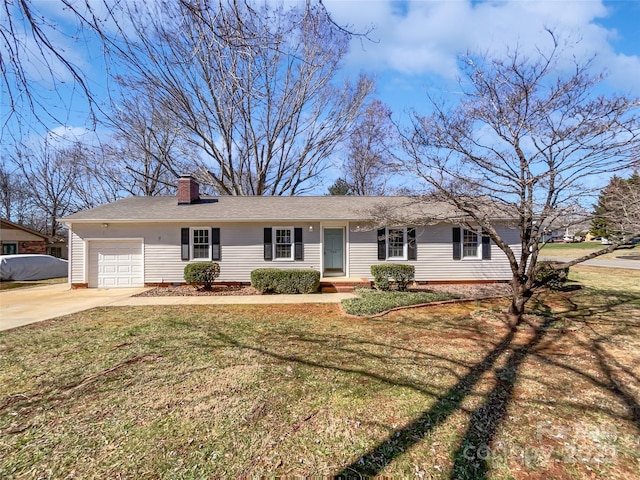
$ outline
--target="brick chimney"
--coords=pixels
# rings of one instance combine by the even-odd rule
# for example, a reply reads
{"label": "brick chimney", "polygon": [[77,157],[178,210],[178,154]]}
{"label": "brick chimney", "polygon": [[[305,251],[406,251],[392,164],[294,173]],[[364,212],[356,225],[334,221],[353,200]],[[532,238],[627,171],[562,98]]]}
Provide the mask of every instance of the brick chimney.
{"label": "brick chimney", "polygon": [[181,176],[178,181],[178,204],[190,204],[199,199],[199,183],[190,175],[186,174]]}

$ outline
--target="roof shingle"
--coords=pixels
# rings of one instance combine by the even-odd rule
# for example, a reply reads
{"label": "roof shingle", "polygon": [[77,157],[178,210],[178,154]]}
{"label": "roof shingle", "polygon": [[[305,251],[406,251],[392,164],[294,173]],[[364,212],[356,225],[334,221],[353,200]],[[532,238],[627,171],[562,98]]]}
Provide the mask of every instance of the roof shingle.
{"label": "roof shingle", "polygon": [[164,221],[261,221],[270,220],[287,221],[374,220],[383,214],[389,217],[389,212],[394,212],[396,216],[405,220],[446,219],[456,215],[452,207],[444,203],[431,201],[426,202],[412,197],[315,196],[234,196],[204,197],[196,203],[178,205],[176,197],[130,197],[64,217],[62,221],[75,223],[117,221],[127,222]]}

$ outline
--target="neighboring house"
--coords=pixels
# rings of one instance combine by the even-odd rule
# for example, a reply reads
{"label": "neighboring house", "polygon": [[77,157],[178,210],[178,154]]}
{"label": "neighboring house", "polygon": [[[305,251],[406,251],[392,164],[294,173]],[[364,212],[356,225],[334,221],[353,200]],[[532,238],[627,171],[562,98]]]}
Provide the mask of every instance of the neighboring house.
{"label": "neighboring house", "polygon": [[[506,256],[478,230],[468,231],[445,221],[427,226],[419,226],[427,218],[446,215],[446,207],[440,204],[418,204],[409,197],[304,196],[284,197],[243,197],[239,196],[199,197],[199,184],[189,176],[180,177],[177,197],[131,197],[62,218],[69,228],[70,283],[75,287],[116,287],[182,283],[184,267],[190,262],[217,261],[221,269],[219,282],[249,282],[251,270],[262,267],[318,269],[323,277],[355,277],[371,279],[370,265],[385,262],[398,262],[415,265],[416,281],[477,282],[508,280],[511,274]],[[375,225],[370,212],[384,209],[403,213],[405,218],[413,218],[415,222],[379,228]],[[519,242],[518,232],[505,225],[500,232],[517,253]]]}
{"label": "neighboring house", "polygon": [[30,229],[21,225],[4,219],[0,219],[0,243],[2,248],[1,255],[20,254],[46,254],[49,241],[49,237],[38,232]]}
{"label": "neighboring house", "polygon": [[48,255],[67,260],[68,258],[68,243],[67,239],[65,235],[61,235],[52,239],[46,250]]}

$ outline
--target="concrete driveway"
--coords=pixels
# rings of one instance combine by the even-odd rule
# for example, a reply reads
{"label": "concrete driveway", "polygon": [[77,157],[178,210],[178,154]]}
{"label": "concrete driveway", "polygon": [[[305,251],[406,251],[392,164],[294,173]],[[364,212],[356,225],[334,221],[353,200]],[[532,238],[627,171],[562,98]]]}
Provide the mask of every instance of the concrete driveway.
{"label": "concrete driveway", "polygon": [[195,305],[260,304],[339,303],[342,299],[355,297],[353,293],[331,293],[300,295],[260,295],[238,296],[210,296],[140,297],[131,297],[150,288],[86,289],[70,290],[67,283],[36,287],[15,289],[0,292],[0,331],[9,329],[101,306],[137,306],[160,305]]}
{"label": "concrete driveway", "polygon": [[0,330],[5,330],[77,312],[96,307],[112,305],[147,289],[145,288],[98,289],[85,289],[71,290],[67,283],[9,290],[0,292]]}

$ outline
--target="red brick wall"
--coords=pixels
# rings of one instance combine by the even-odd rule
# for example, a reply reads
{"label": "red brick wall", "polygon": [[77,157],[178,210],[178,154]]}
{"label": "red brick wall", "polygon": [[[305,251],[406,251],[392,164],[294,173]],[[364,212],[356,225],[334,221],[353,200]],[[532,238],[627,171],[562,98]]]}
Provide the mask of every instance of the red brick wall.
{"label": "red brick wall", "polygon": [[46,242],[42,241],[18,241],[18,254],[46,254]]}
{"label": "red brick wall", "polygon": [[199,198],[199,184],[193,178],[189,177],[183,177],[178,180],[178,203],[191,203],[195,200]]}

